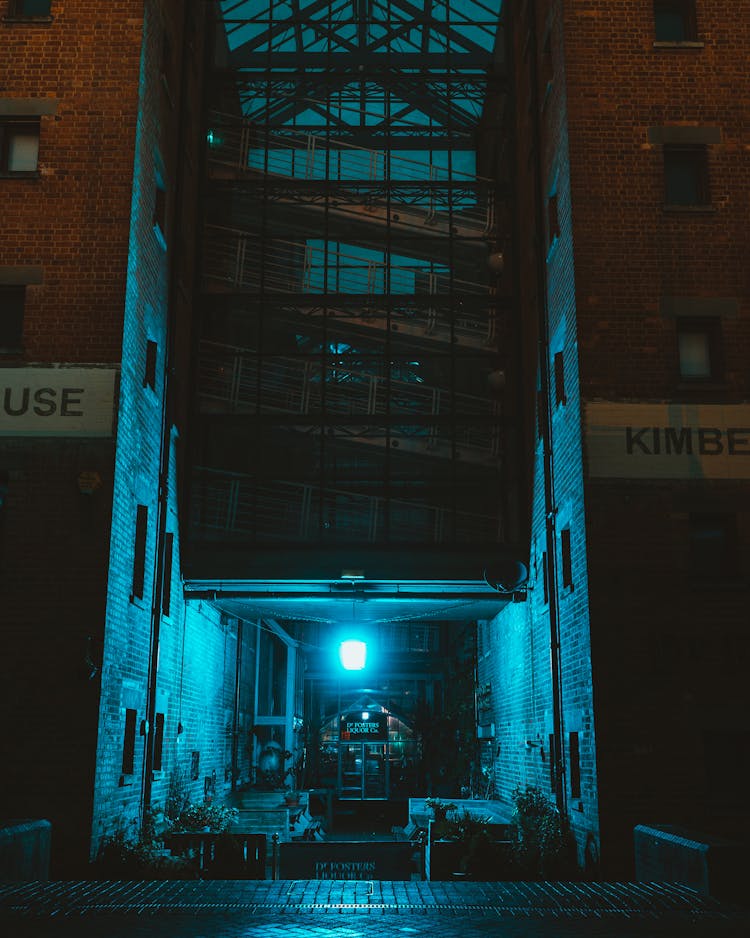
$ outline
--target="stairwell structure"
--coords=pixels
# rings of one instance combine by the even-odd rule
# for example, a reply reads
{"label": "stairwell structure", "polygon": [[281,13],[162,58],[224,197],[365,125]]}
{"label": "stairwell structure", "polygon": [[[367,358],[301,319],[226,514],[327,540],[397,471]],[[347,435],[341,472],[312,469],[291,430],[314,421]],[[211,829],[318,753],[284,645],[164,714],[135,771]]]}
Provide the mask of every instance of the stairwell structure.
{"label": "stairwell structure", "polygon": [[220,554],[223,577],[233,574],[229,552],[245,574],[264,573],[276,565],[295,576],[336,575],[341,567],[366,567],[368,576],[478,578],[510,544],[507,375],[509,299],[502,282],[504,191],[496,176],[504,68],[498,40],[499,0],[289,2],[225,2],[216,7],[214,54],[206,118],[206,187],[201,289],[204,314],[197,381],[199,418],[190,497],[192,540],[202,574]]}

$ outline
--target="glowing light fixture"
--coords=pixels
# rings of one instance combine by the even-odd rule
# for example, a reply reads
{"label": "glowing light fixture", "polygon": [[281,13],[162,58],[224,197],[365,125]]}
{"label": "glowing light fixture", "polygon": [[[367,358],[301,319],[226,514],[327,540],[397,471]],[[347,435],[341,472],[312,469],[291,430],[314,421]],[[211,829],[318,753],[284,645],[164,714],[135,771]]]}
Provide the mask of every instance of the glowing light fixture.
{"label": "glowing light fixture", "polygon": [[349,670],[361,670],[365,667],[367,646],[364,641],[356,640],[348,640],[341,642],[339,648],[339,659],[344,669]]}

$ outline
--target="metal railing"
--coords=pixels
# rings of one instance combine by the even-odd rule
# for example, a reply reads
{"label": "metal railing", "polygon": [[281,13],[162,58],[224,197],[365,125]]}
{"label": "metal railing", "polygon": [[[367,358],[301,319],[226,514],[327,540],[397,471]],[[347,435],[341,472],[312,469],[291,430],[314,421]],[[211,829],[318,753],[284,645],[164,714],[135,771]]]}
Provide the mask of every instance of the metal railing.
{"label": "metal railing", "polygon": [[492,179],[436,163],[432,158],[423,160],[384,149],[367,149],[335,138],[280,129],[269,129],[235,116],[212,112],[207,136],[208,158],[209,165],[230,167],[237,171],[279,175],[302,180],[318,179],[331,181],[344,180],[407,182],[421,183],[427,180],[438,183],[473,185],[490,191],[494,185]]}
{"label": "metal railing", "polygon": [[[229,412],[325,415],[328,421],[342,416],[383,417],[395,418],[401,426],[392,428],[388,434],[369,435],[367,442],[388,445],[388,439],[401,436],[422,442],[424,451],[442,457],[448,455],[454,442],[466,457],[498,455],[500,446],[500,403],[496,399],[458,392],[435,386],[370,373],[354,366],[344,358],[325,362],[311,357],[268,356],[261,359],[253,350],[203,340],[201,346],[199,373],[199,396],[204,403],[224,405]],[[424,417],[453,418],[432,423],[419,419]]]}
{"label": "metal railing", "polygon": [[252,292],[378,295],[444,295],[449,294],[490,295],[491,289],[487,282],[474,281],[452,276],[447,265],[436,263],[398,264],[370,256],[376,252],[365,249],[337,250],[329,243],[296,241],[275,238],[268,241],[241,229],[219,226],[206,226],[203,257],[203,274],[206,281]]}
{"label": "metal railing", "polygon": [[321,489],[313,485],[280,481],[260,482],[251,476],[203,467],[195,467],[191,492],[191,522],[193,529],[208,537],[232,535],[256,542],[300,542],[323,541],[361,543],[410,543],[429,544],[464,543],[493,543],[501,540],[501,521],[497,515],[455,511],[450,508],[335,489]]}

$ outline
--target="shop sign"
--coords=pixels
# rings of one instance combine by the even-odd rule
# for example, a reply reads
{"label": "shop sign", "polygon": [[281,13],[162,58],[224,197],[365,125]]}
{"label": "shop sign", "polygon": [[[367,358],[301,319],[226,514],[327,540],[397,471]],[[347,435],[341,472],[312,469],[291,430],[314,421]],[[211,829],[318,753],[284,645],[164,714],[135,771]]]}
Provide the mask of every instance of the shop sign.
{"label": "shop sign", "polygon": [[0,436],[60,436],[107,437],[113,435],[113,425],[116,370],[109,368],[85,368],[50,367],[46,368],[12,368],[0,369]]}
{"label": "shop sign", "polygon": [[656,404],[621,404],[603,402],[585,404],[586,422],[586,458],[589,477],[704,479],[750,479],[750,405]]}
{"label": "shop sign", "polygon": [[340,723],[340,739],[344,742],[385,742],[387,738],[387,714],[370,713],[367,719],[363,718],[361,713],[342,715]]}
{"label": "shop sign", "polygon": [[279,843],[280,878],[284,880],[338,880],[369,881],[377,880],[410,881],[416,870],[413,845],[407,842],[333,842],[320,843],[297,841]]}

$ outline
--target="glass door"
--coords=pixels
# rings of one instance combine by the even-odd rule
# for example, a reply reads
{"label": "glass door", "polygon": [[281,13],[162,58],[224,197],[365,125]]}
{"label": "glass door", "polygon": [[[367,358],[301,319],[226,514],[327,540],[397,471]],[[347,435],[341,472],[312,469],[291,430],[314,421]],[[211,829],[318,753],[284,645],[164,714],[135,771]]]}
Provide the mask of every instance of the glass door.
{"label": "glass door", "polygon": [[340,748],[340,769],[341,773],[340,788],[340,799],[363,799],[363,743],[341,743]]}
{"label": "glass door", "polygon": [[372,743],[363,745],[363,798],[368,799],[386,799],[388,791],[387,776],[388,772],[387,743]]}

